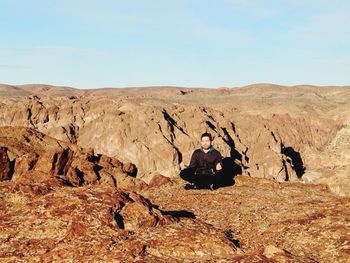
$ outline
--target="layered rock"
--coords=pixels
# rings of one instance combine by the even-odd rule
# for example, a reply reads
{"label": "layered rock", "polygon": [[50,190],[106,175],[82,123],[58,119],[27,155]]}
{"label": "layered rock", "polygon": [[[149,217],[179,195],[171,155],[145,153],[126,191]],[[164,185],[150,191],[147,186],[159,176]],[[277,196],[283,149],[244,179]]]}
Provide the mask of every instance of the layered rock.
{"label": "layered rock", "polygon": [[[42,174],[49,180],[54,179],[71,186],[80,186],[92,184],[104,184],[122,189],[135,190],[142,189],[146,184],[135,178],[136,168],[134,164],[121,162],[117,159],[100,154],[95,155],[93,149],[84,149],[76,145],[57,140],[43,134],[30,128],[0,127],[0,144],[6,146],[1,148],[2,178],[10,180],[14,182],[31,181],[36,180],[35,176],[42,178]],[[10,162],[13,167],[13,174],[9,176]]]}
{"label": "layered rock", "polygon": [[[98,153],[114,157],[124,162],[134,163],[137,168],[137,176],[149,182],[155,174],[161,174],[171,178],[179,173],[178,166],[180,161],[188,162],[194,149],[199,147],[199,139],[202,132],[209,131],[215,136],[215,145],[223,154],[232,173],[240,173],[251,176],[273,178],[278,181],[296,181],[303,180],[309,182],[320,175],[326,182],[329,173],[328,164],[332,165],[333,161],[346,165],[350,162],[344,155],[338,156],[329,146],[338,134],[349,121],[348,107],[350,93],[348,87],[319,87],[307,86],[285,87],[275,85],[261,84],[242,88],[200,89],[190,89],[175,87],[85,90],[35,85],[14,87],[7,85],[1,99],[0,125],[21,126],[31,127],[60,140],[76,144],[85,148],[92,148]],[[238,170],[233,167],[234,160],[241,166]]]}

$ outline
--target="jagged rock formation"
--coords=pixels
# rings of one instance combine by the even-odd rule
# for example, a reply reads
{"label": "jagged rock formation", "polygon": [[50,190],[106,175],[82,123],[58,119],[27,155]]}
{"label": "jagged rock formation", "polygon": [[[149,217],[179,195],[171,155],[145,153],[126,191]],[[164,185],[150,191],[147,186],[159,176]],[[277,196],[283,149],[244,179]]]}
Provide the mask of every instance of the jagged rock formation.
{"label": "jagged rock formation", "polygon": [[[335,192],[342,195],[349,195],[348,189],[344,188],[341,183],[330,184],[328,177],[343,173],[344,168],[349,162],[348,154],[337,155],[342,140],[334,140],[343,129],[348,129],[350,122],[349,107],[350,89],[346,87],[321,87],[305,86],[287,87],[259,84],[243,88],[199,89],[190,89],[175,87],[169,87],[85,90],[41,85],[3,86],[0,107],[0,126],[22,126],[34,128],[57,139],[76,144],[85,148],[92,148],[99,153],[114,157],[124,162],[134,163],[137,168],[137,176],[149,182],[156,173],[171,177],[178,175],[178,163],[182,160],[188,162],[192,151],[199,146],[198,142],[201,132],[210,131],[215,137],[215,145],[226,158],[225,162],[234,170],[233,161],[238,160],[240,164],[239,173],[256,177],[273,178],[278,181],[295,181],[302,180],[328,183]],[[343,164],[335,167],[334,162]]]}
{"label": "jagged rock formation", "polygon": [[135,179],[136,168],[134,164],[121,162],[117,159],[100,154],[95,155],[93,149],[84,149],[74,144],[67,143],[54,139],[31,128],[0,127],[0,144],[3,147],[0,149],[1,167],[1,178],[10,180],[16,182],[25,182],[38,181],[38,177],[44,180],[51,180],[54,178],[60,181],[64,184],[72,186],[80,186],[90,184],[104,184],[122,189],[137,190],[145,186],[143,182]]}

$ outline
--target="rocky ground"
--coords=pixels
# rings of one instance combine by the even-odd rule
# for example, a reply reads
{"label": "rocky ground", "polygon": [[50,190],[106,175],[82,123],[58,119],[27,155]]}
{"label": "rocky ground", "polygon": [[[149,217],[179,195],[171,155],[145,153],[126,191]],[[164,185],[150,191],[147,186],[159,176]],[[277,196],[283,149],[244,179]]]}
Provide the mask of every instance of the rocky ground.
{"label": "rocky ground", "polygon": [[0,257],[2,262],[183,262],[348,262],[350,255],[350,229],[349,198],[335,196],[325,186],[294,183],[280,183],[265,179],[237,176],[234,185],[214,190],[184,190],[178,180],[144,188],[139,194],[110,187],[97,182],[90,185],[72,187],[62,184],[54,179],[26,184],[7,181],[1,183],[1,207],[0,220],[1,234]]}
{"label": "rocky ground", "polygon": [[182,190],[179,184],[148,189],[142,194],[162,207],[173,210],[182,209],[193,212],[197,220],[203,221],[228,234],[234,245],[240,248],[232,258],[232,262],[347,262],[350,257],[350,215],[349,211],[350,199],[334,196],[324,185],[309,185],[297,183],[280,183],[265,179],[255,178],[247,176],[236,176],[235,185],[221,188],[215,191],[205,190]]}
{"label": "rocky ground", "polygon": [[[0,84],[0,261],[9,262],[236,262],[348,262],[350,255],[350,187],[349,180],[350,118],[349,107],[350,91],[349,87],[314,87],[310,86],[284,87],[273,85],[253,85],[245,88],[197,89],[170,87],[86,90],[40,85],[10,86]],[[215,137],[214,143],[224,156],[225,173],[235,176],[231,184],[213,191],[205,190],[184,190],[178,175],[178,162],[189,161],[190,154],[198,145],[198,138],[203,131],[210,131]]]}

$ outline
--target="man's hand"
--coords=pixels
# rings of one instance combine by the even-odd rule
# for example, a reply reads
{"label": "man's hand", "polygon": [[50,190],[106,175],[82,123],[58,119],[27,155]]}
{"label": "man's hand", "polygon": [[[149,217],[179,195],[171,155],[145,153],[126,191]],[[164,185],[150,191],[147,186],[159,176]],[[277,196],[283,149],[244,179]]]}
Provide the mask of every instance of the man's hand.
{"label": "man's hand", "polygon": [[180,170],[182,170],[186,168],[187,167],[184,163],[183,161],[178,165],[180,166]]}
{"label": "man's hand", "polygon": [[216,167],[216,171],[218,171],[222,169],[221,163],[217,163]]}
{"label": "man's hand", "polygon": [[235,164],[236,164],[240,166],[242,165],[242,162],[237,159],[234,160]]}

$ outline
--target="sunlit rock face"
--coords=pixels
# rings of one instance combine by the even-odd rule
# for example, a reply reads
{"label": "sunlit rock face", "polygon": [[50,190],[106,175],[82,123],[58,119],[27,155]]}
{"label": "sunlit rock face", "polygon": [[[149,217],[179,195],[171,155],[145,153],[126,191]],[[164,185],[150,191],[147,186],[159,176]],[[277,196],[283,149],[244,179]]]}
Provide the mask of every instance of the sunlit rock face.
{"label": "sunlit rock face", "polygon": [[[272,178],[278,181],[301,181],[328,184],[334,192],[340,195],[350,195],[348,184],[343,184],[344,180],[349,180],[347,169],[349,162],[349,134],[350,116],[349,109],[350,87],[324,87],[304,86],[286,87],[268,84],[257,84],[241,88],[198,89],[174,87],[161,87],[82,90],[70,88],[41,85],[8,86],[2,85],[0,91],[0,126],[22,126],[32,128],[59,140],[86,148],[92,148],[96,154],[103,154],[135,165],[134,175],[148,183],[157,173],[171,178],[179,173],[178,164],[182,161],[188,163],[194,149],[199,148],[200,135],[207,130],[215,136],[214,145],[223,154],[228,172],[238,173],[255,177]],[[239,169],[233,168],[234,160]]]}

